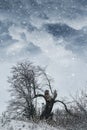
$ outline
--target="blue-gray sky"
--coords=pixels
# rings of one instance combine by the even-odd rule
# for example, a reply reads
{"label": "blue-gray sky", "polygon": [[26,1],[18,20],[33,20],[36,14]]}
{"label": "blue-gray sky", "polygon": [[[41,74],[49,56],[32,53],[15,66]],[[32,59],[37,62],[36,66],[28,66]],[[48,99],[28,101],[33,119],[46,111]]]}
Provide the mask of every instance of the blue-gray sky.
{"label": "blue-gray sky", "polygon": [[9,84],[7,82],[7,76],[10,75],[11,67],[19,61],[22,61],[23,59],[27,59],[34,63],[34,64],[42,66],[42,67],[47,66],[47,73],[54,79],[54,83],[53,86],[58,92],[58,98],[66,96],[73,95],[77,92],[76,91],[86,87],[87,85],[87,29],[87,0],[0,0],[0,113],[6,109],[7,102],[10,98],[8,93],[7,90],[9,88]]}

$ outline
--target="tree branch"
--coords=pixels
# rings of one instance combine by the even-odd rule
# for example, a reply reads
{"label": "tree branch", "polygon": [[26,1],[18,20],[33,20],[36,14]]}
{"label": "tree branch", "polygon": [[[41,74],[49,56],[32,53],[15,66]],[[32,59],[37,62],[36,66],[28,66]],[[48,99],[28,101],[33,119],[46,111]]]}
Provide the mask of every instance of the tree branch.
{"label": "tree branch", "polygon": [[48,83],[45,85],[49,86],[49,88],[53,96],[53,93],[50,80],[45,72],[45,70],[39,67],[38,68],[42,73],[45,77]]}
{"label": "tree branch", "polygon": [[74,114],[67,108],[67,106],[64,102],[59,100],[55,100],[56,101],[53,103],[57,103],[58,102],[64,105],[66,112],[70,114],[72,116],[78,116]]}
{"label": "tree branch", "polygon": [[41,94],[38,94],[34,96],[33,99],[39,97],[43,97],[45,100],[46,102],[46,100],[45,96]]}

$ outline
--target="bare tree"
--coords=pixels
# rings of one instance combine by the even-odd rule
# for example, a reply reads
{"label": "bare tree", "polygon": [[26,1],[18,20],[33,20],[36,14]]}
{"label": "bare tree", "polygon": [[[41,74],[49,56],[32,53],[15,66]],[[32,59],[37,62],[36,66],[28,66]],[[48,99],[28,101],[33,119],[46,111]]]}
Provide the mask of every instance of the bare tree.
{"label": "bare tree", "polygon": [[75,107],[77,112],[83,115],[87,118],[87,88],[84,89],[79,91],[74,99],[74,96],[73,99],[76,105]]}
{"label": "bare tree", "polygon": [[[67,106],[64,102],[60,100],[56,100],[57,96],[57,92],[55,89],[53,93],[53,86],[52,88],[51,83],[52,79],[50,78],[49,77],[45,71],[46,70],[39,67],[38,68],[38,69],[41,74],[41,76],[42,74],[46,83],[45,85],[48,86],[48,90],[47,91],[46,89],[44,94],[38,94],[34,96],[34,98],[41,97],[43,97],[45,100],[46,104],[44,110],[43,110],[41,115],[40,118],[41,119],[46,118],[44,119],[52,118],[53,115],[52,110],[55,103],[61,103],[64,107],[67,113],[73,116],[75,116],[67,107]],[[52,96],[50,96],[49,91],[50,91]]]}
{"label": "bare tree", "polygon": [[12,72],[11,70],[12,75],[10,76],[8,81],[10,84],[10,90],[9,90],[11,93],[11,97],[10,104],[8,108],[9,112],[11,112],[18,116],[20,115],[24,115],[28,118],[32,117],[35,113],[34,114],[35,110],[32,100],[32,99],[36,92],[36,88],[37,89],[39,88],[36,79],[37,75],[35,66],[34,66],[29,62],[22,62],[24,63],[19,63],[15,66],[12,67]]}
{"label": "bare tree", "polygon": [[[26,117],[30,119],[30,118],[34,116],[35,112],[35,109],[33,99],[40,97],[44,98],[46,103],[45,108],[40,117],[42,119],[44,118],[49,119],[47,118],[52,117],[52,109],[55,103],[58,102],[63,104],[65,108],[65,109],[68,113],[72,115],[72,113],[68,109],[66,105],[63,101],[57,100],[56,101],[57,95],[56,89],[55,91],[53,91],[53,87],[51,86],[51,82],[52,80],[48,75],[45,70],[38,66],[35,66],[31,63],[27,61],[26,62],[20,63],[19,63],[15,66],[12,67],[12,69],[11,74],[12,74],[9,78],[8,82],[10,83],[10,90],[9,90],[11,94],[11,98],[10,103],[8,107],[8,111],[16,116],[24,115]],[[50,92],[52,96],[50,96],[49,92],[50,90]],[[43,92],[43,91],[45,91],[44,95]]]}

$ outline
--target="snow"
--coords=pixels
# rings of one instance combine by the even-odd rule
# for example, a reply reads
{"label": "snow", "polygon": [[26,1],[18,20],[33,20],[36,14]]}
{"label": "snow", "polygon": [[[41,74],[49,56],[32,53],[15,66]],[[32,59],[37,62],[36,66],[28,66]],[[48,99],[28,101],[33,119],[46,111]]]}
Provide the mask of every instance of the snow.
{"label": "snow", "polygon": [[16,120],[12,120],[7,122],[3,125],[0,121],[0,130],[66,130],[62,128],[56,128],[47,124],[46,122],[40,122],[37,124],[31,121],[29,122],[22,121]]}
{"label": "snow", "polygon": [[[21,62],[28,59],[31,62],[42,67],[47,67],[47,71],[48,73],[54,80],[52,87],[58,91],[58,99],[62,97],[67,97],[67,96],[72,100],[71,96],[70,95],[74,96],[76,92],[86,86],[87,86],[87,43],[87,7],[86,3],[87,4],[86,0],[50,0],[0,0],[0,56],[0,114],[6,109],[7,103],[10,97],[9,96],[9,92],[8,94],[7,88],[9,88],[9,84],[7,82],[8,78],[7,78],[11,70],[10,68],[12,68],[13,64],[16,65],[16,63],[20,61]],[[53,33],[51,33],[46,29],[45,25],[53,25],[53,28],[56,26],[56,28],[55,29],[51,29]],[[57,29],[61,32],[59,36],[55,37],[55,32],[58,32]],[[75,31],[76,29],[77,31],[76,35],[71,32]],[[71,37],[68,36],[72,33]],[[57,108],[58,106],[60,104],[57,104]],[[63,29],[63,32],[60,30]],[[62,35],[64,34],[65,36]]]}

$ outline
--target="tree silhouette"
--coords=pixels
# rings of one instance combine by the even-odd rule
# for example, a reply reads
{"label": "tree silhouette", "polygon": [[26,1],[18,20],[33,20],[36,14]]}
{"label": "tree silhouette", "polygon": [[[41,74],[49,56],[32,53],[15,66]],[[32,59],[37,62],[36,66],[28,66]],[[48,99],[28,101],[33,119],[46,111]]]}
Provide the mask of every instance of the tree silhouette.
{"label": "tree silhouette", "polygon": [[[65,108],[65,109],[68,113],[72,115],[72,114],[68,109],[66,105],[63,101],[57,100],[56,101],[57,95],[56,89],[55,91],[53,91],[53,87],[51,85],[52,79],[50,78],[49,77],[45,70],[45,68],[43,69],[39,66],[35,66],[31,63],[27,61],[24,62],[20,63],[19,63],[15,66],[12,67],[12,69],[11,74],[12,74],[9,78],[8,82],[10,83],[10,90],[9,90],[11,94],[11,99],[8,108],[9,113],[14,116],[24,116],[29,119],[34,116],[35,116],[35,105],[33,101],[34,98],[40,97],[44,98],[46,103],[45,108],[40,117],[42,120],[43,118],[48,119],[50,117],[52,117],[52,109],[55,103],[58,102],[63,104]],[[46,92],[48,91],[48,96],[46,96]],[[49,91],[50,92],[52,96],[49,95]],[[44,95],[43,92],[43,91],[45,91]]]}
{"label": "tree silhouette", "polygon": [[30,119],[35,113],[35,110],[34,105],[32,101],[33,95],[35,95],[35,90],[39,88],[37,83],[36,78],[37,74],[35,73],[37,69],[29,62],[22,62],[24,63],[19,63],[15,66],[12,67],[12,72],[11,70],[12,75],[10,76],[8,81],[10,84],[10,90],[9,90],[11,94],[11,98],[10,103],[8,107],[9,112],[13,114],[14,112],[14,116],[16,114],[17,116],[22,115],[23,115]]}

